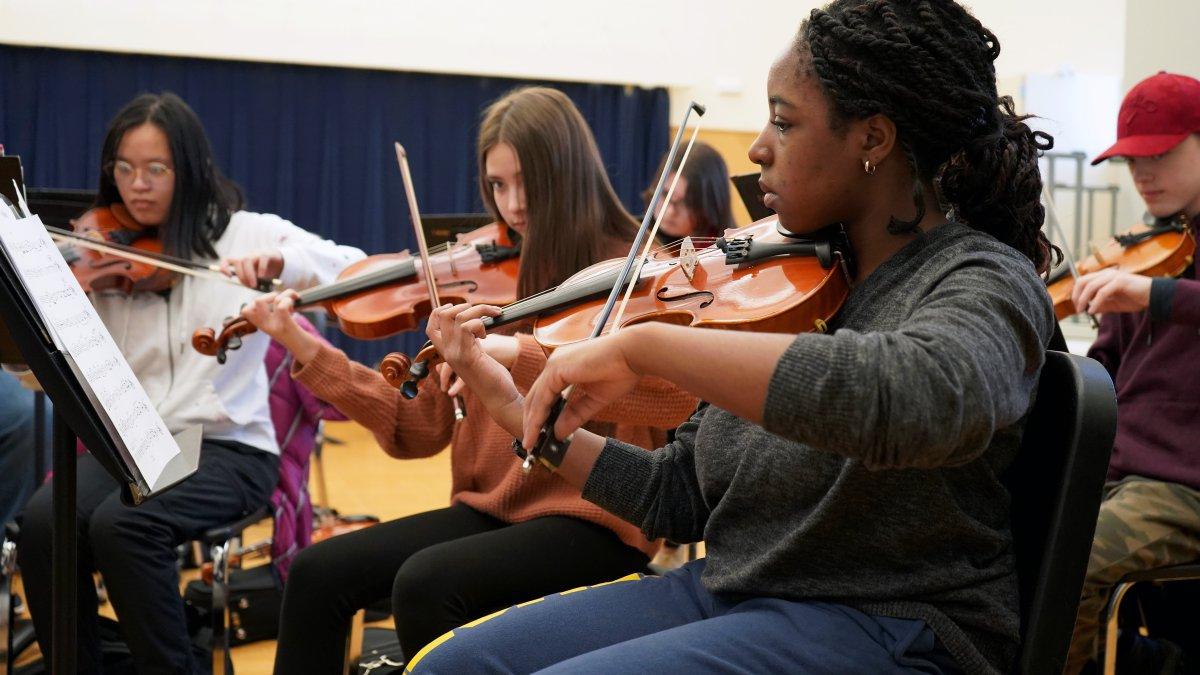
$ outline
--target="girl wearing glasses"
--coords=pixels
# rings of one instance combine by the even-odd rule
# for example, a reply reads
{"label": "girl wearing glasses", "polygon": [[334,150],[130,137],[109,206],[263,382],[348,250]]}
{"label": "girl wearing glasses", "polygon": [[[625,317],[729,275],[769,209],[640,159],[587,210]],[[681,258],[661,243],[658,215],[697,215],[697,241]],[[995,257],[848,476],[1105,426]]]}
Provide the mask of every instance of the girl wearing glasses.
{"label": "girl wearing glasses", "polygon": [[[255,291],[185,276],[166,292],[96,292],[90,297],[163,420],[174,434],[198,423],[204,427],[200,466],[193,475],[160,496],[134,508],[122,503],[117,484],[91,455],[81,456],[78,467],[79,565],[78,665],[81,672],[100,672],[102,665],[96,619],[97,600],[90,572],[101,571],[138,672],[187,673],[201,670],[191,650],[178,583],[176,546],[215,526],[231,522],[265,504],[278,479],[279,454],[268,405],[268,381],[262,364],[270,341],[266,336],[248,336],[223,366],[190,348],[190,336],[195,327],[217,325],[257,295]],[[285,286],[302,288],[334,280],[343,267],[363,256],[362,251],[328,242],[275,215],[244,212],[241,192],[214,164],[209,141],[197,116],[178,96],[169,93],[139,95],[116,115],[104,140],[97,206],[123,204],[139,226],[157,229],[167,254],[207,262],[220,260],[249,287],[261,277],[279,277]],[[21,561],[29,603],[43,653],[49,653],[52,495],[48,484],[36,493],[23,515]]]}

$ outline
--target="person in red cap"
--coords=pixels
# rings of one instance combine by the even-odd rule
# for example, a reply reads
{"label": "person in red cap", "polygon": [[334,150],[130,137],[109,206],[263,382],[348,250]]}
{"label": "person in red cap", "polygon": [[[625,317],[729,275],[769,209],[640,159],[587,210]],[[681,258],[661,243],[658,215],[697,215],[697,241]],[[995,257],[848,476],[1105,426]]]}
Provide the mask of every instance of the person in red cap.
{"label": "person in red cap", "polygon": [[[1118,400],[1118,426],[1106,485],[1065,673],[1078,673],[1099,650],[1102,613],[1112,586],[1127,573],[1200,559],[1200,449],[1195,442],[1200,433],[1200,401],[1195,388],[1200,379],[1200,284],[1193,264],[1178,278],[1140,276],[1110,268],[1081,277],[1072,296],[1078,310],[1102,315],[1099,334],[1088,355],[1104,364],[1115,381]],[[1120,156],[1127,161],[1136,188],[1155,219],[1186,218],[1195,236],[1195,222],[1200,213],[1200,81],[1186,76],[1161,72],[1138,83],[1126,96],[1119,112],[1117,142],[1092,162]],[[1159,662],[1180,658],[1174,645],[1140,646]]]}

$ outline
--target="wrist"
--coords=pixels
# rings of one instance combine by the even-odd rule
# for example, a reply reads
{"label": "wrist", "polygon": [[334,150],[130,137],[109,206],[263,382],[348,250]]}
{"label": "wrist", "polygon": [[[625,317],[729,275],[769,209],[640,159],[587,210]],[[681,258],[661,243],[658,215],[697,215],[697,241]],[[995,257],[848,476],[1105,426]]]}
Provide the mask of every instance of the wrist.
{"label": "wrist", "polygon": [[655,360],[651,354],[653,350],[647,347],[658,343],[662,329],[670,327],[658,322],[647,322],[623,329],[615,336],[620,354],[631,371],[640,376],[653,375]]}
{"label": "wrist", "polygon": [[307,363],[315,358],[321,347],[321,343],[312,335],[301,328],[293,322],[291,326],[281,335],[276,339],[292,354],[295,361],[302,365]]}

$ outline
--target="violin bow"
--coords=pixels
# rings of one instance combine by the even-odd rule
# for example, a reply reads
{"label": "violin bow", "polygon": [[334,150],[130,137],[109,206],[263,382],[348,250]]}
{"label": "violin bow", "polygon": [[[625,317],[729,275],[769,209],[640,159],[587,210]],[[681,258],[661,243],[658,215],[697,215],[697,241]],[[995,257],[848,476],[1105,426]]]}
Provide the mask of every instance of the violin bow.
{"label": "violin bow", "polygon": [[[661,200],[661,204],[657,213],[641,254],[637,256],[636,262],[630,279],[633,280],[640,279],[642,268],[649,256],[663,216],[669,206],[683,169],[686,164],[697,137],[701,125],[698,119],[692,130],[692,134],[665,197]],[[621,320],[636,284],[631,281],[626,285],[624,294],[618,307],[610,334],[614,334],[620,330]],[[685,241],[691,238],[685,237]]]}
{"label": "violin bow", "polygon": [[[395,150],[409,206],[420,258],[421,264],[425,271],[425,280],[432,308],[437,308],[441,306],[434,275],[434,271],[430,258],[418,205],[407,158],[407,153],[401,143],[394,142]],[[457,396],[452,398],[456,423],[466,417],[461,399]],[[450,248],[449,255],[452,263],[454,251]]]}
{"label": "violin bow", "polygon": [[[705,107],[697,102],[691,101],[673,141],[652,197],[630,250],[602,309],[598,315],[589,340],[599,337],[612,313],[618,297],[627,284],[630,290],[636,285],[637,276],[632,274],[635,262],[639,259],[653,218],[657,229],[657,221],[654,216],[662,200],[667,177],[671,170],[693,111],[701,118],[705,113]],[[513,440],[513,450],[523,459],[522,468],[528,474],[535,461],[541,461],[552,469],[556,465],[543,458],[550,456],[560,460],[570,442],[570,437],[560,440],[555,437],[553,428],[573,389],[573,385],[567,387],[559,396],[551,407],[550,412],[539,433],[538,439],[534,447],[527,450],[522,447],[520,439]],[[672,192],[678,183],[683,167],[681,162],[671,186]],[[688,147],[689,152],[695,140],[694,132]]]}
{"label": "violin bow", "polygon": [[[60,242],[67,243],[99,252],[113,255],[174,272],[227,283],[246,288],[237,278],[222,271],[220,265],[199,263],[165,254],[152,254],[116,243],[101,241],[53,226],[43,225],[51,237]],[[281,285],[280,279],[263,279],[256,290],[267,292],[278,289]]]}
{"label": "violin bow", "polygon": [[[1077,286],[1080,278],[1075,259],[1071,252],[1063,229],[1056,210],[1052,193],[1048,185],[1043,184],[1042,190],[1043,198],[1046,204],[1046,212],[1054,232],[1063,244],[1063,254],[1075,283]],[[1099,326],[1097,318],[1085,309],[1084,313],[1090,321],[1093,328],[1098,330]]]}

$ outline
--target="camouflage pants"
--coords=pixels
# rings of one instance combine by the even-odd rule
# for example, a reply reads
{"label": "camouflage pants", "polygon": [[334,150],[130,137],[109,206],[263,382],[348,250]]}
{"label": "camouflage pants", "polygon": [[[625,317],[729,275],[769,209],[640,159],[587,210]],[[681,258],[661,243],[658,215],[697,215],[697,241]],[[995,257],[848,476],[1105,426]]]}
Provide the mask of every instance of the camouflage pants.
{"label": "camouflage pants", "polygon": [[1103,641],[1102,613],[1112,588],[1121,577],[1130,572],[1200,560],[1200,492],[1178,484],[1132,476],[1106,484],[1071,644],[1065,672],[1070,675],[1078,672],[1090,658],[1095,658]]}

